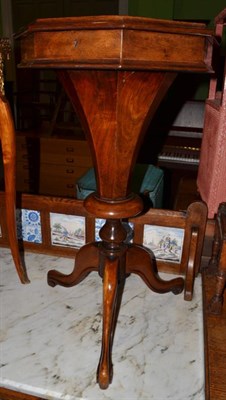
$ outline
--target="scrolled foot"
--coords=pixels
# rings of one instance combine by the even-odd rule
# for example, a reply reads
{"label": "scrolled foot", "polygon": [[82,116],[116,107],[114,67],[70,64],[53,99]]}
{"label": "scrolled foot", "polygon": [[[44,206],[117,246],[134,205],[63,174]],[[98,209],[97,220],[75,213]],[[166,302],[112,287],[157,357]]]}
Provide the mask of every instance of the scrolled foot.
{"label": "scrolled foot", "polygon": [[99,386],[102,390],[106,390],[108,388],[112,381],[113,375],[113,367],[112,365],[109,367],[101,365],[103,366],[100,366],[99,364],[97,371],[97,381],[99,385]]}
{"label": "scrolled foot", "polygon": [[30,280],[29,279],[26,271],[22,271],[24,272],[20,275],[20,280],[22,284],[29,284],[30,282]]}
{"label": "scrolled foot", "polygon": [[175,295],[177,295],[183,292],[184,286],[184,280],[182,278],[178,278],[177,286],[174,286],[171,291],[173,291],[171,292]]}
{"label": "scrolled foot", "polygon": [[68,275],[62,273],[54,270],[50,270],[47,275],[47,282],[49,286],[54,287],[58,285],[66,287],[71,287],[76,285],[86,278],[91,271],[98,270],[97,268],[91,267],[83,270],[79,270],[81,269],[75,267],[72,273]]}
{"label": "scrolled foot", "polygon": [[[47,282],[50,287],[54,287],[58,284],[57,281],[56,279],[55,281],[55,275],[56,271],[50,271],[49,270],[47,277]],[[52,273],[54,272],[54,278],[52,277]]]}
{"label": "scrolled foot", "polygon": [[181,277],[166,281],[160,278],[157,271],[155,267],[154,261],[149,251],[143,247],[138,245],[134,245],[129,247],[127,252],[126,267],[126,273],[134,273],[140,276],[149,288],[153,291],[157,293],[164,293],[173,292],[174,294],[178,294],[182,292],[184,288],[184,281]]}
{"label": "scrolled foot", "polygon": [[99,252],[98,247],[95,243],[91,243],[82,247],[77,254],[74,268],[71,274],[66,275],[58,271],[52,270],[48,271],[47,280],[48,284],[52,287],[59,285],[66,287],[71,287],[76,285],[86,278],[88,274],[92,271],[98,271],[99,265]]}

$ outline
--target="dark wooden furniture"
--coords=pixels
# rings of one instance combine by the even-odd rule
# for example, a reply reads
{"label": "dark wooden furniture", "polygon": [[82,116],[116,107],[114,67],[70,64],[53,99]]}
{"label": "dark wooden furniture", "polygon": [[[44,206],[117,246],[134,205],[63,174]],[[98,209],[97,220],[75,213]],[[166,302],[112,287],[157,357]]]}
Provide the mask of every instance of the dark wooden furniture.
{"label": "dark wooden furniture", "polygon": [[16,192],[15,173],[16,175],[16,155],[15,136],[14,125],[9,104],[5,96],[4,89],[3,64],[5,56],[9,51],[9,42],[3,38],[0,41],[0,139],[2,150],[4,171],[5,191],[5,201],[6,217],[10,247],[15,266],[21,283],[28,283],[29,281],[27,274],[20,257],[17,239],[16,228],[15,208]]}
{"label": "dark wooden furniture", "polygon": [[215,293],[211,300],[208,308],[211,313],[216,314],[222,314],[222,309],[224,297],[224,292],[226,281],[226,203],[221,203],[218,208],[218,211],[216,216],[215,233],[213,243],[212,256],[209,263],[209,272],[216,276],[216,282]]}
{"label": "dark wooden furniture", "polygon": [[141,199],[130,191],[130,179],[139,147],[149,122],[178,72],[190,71],[197,72],[212,72],[211,60],[212,54],[212,32],[206,29],[204,25],[133,17],[109,16],[38,20],[20,35],[22,52],[21,67],[32,68],[54,68],[80,118],[84,130],[91,149],[98,188],[97,193],[86,198],[85,205],[88,212],[95,216],[107,219],[100,233],[101,243],[88,243],[77,254],[75,268],[69,276],[55,271],[49,271],[48,280],[50,285],[72,286],[77,284],[92,271],[98,271],[103,280],[103,325],[102,348],[97,374],[97,379],[101,388],[106,389],[112,380],[113,370],[111,351],[121,290],[126,277],[131,273],[137,273],[151,289],[159,293],[172,292],[176,295],[183,290],[184,282],[182,278],[176,278],[166,282],[159,278],[149,253],[142,246],[125,244],[126,233],[121,222],[122,218],[129,218],[142,212],[143,206]]}

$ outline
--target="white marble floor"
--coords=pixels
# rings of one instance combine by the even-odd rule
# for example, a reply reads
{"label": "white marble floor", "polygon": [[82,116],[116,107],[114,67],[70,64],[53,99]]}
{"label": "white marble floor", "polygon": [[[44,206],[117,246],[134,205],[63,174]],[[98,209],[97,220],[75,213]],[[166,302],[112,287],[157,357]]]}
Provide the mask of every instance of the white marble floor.
{"label": "white marble floor", "polygon": [[[112,385],[103,392],[96,383],[96,370],[100,353],[102,300],[102,283],[97,273],[92,273],[81,283],[74,288],[49,287],[46,282],[47,270],[55,268],[69,273],[73,268],[73,260],[26,253],[25,260],[31,284],[25,286],[20,284],[16,275],[9,250],[0,248],[1,301],[1,359],[0,386],[40,396],[46,399],[83,400],[168,400],[204,400],[204,363],[201,278],[196,279],[193,302],[185,302],[182,294],[177,296],[170,294],[159,295],[150,291],[139,277],[134,275],[130,276],[126,282],[113,348],[114,375]],[[173,276],[162,274],[167,280]]]}

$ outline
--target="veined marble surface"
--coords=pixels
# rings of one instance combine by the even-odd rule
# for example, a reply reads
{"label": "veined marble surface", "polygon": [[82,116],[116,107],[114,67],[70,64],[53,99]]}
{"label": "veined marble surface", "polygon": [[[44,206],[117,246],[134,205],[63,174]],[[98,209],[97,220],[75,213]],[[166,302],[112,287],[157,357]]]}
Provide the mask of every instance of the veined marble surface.
{"label": "veined marble surface", "polygon": [[[36,395],[46,399],[83,400],[191,400],[204,400],[204,362],[202,308],[201,279],[197,278],[195,282],[195,292],[192,302],[185,302],[182,294],[176,296],[170,293],[162,295],[151,292],[137,275],[132,275],[127,279],[114,340],[113,352],[114,374],[112,384],[103,392],[96,383],[96,369],[98,364],[101,346],[102,320],[102,282],[97,273],[93,272],[81,283],[73,288],[49,287],[46,281],[47,270],[54,268],[69,273],[73,268],[74,260],[29,253],[25,253],[25,261],[31,281],[31,285],[21,285],[16,275],[9,249],[0,248],[1,304],[1,353],[0,386]],[[171,279],[173,275],[161,274],[164,279]]]}

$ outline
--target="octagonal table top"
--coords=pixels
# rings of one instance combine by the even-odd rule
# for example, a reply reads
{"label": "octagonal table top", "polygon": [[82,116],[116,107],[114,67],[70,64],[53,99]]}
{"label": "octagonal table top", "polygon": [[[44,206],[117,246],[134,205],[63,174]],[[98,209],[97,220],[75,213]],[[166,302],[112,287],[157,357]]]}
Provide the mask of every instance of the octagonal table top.
{"label": "octagonal table top", "polygon": [[212,52],[214,40],[214,35],[212,30],[206,28],[205,24],[127,16],[111,15],[113,16],[92,16],[57,18],[39,19],[29,25],[15,37],[21,41],[21,60],[20,67],[46,68],[105,69],[186,71],[197,72],[213,72],[212,63]]}

